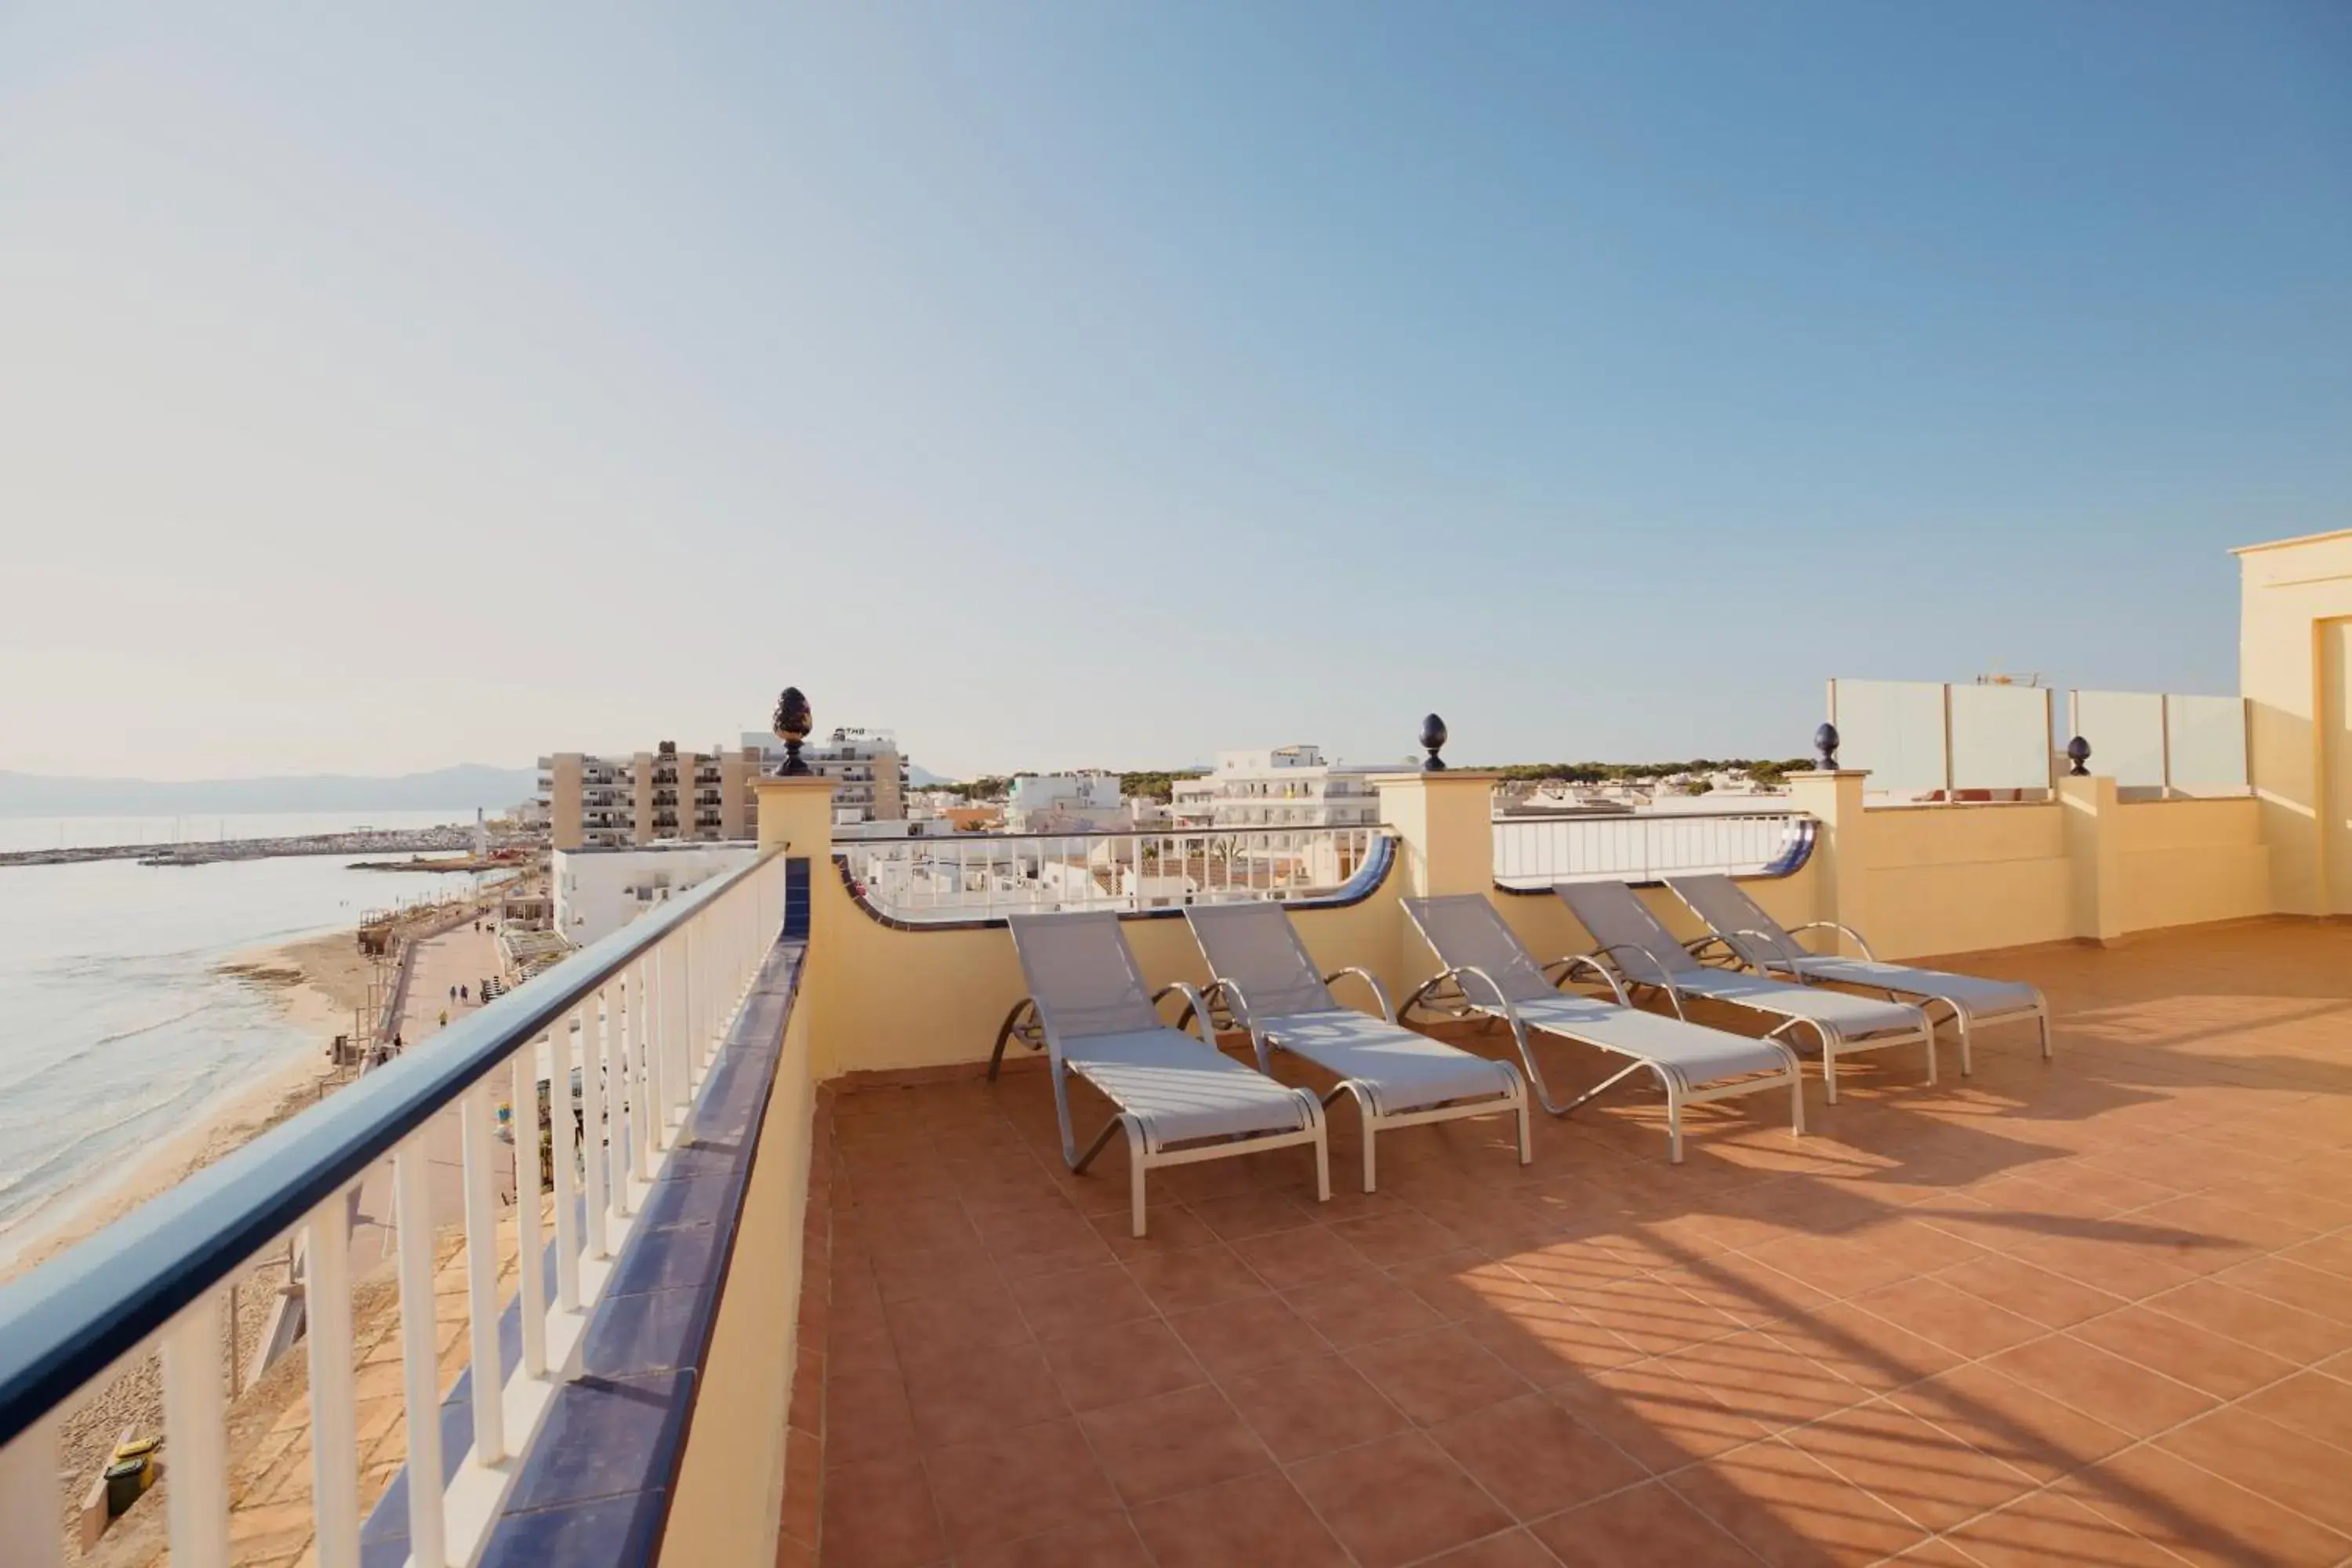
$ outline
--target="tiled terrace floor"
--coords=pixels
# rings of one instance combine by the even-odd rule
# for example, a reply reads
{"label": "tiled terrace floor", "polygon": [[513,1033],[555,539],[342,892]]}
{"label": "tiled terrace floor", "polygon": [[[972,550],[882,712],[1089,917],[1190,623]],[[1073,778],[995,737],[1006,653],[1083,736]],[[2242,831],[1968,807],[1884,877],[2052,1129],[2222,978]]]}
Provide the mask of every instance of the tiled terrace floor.
{"label": "tiled terrace floor", "polygon": [[[1855,1067],[1834,1110],[1809,1085],[1810,1137],[1792,1142],[1771,1098],[1696,1110],[1686,1165],[1668,1166],[1655,1101],[1631,1093],[1562,1123],[1538,1115],[1535,1163],[1517,1167],[1501,1121],[1404,1131],[1382,1139],[1381,1194],[1351,1191],[1356,1123],[1344,1103],[1333,1115],[1333,1201],[1316,1205],[1300,1150],[1156,1173],[1148,1240],[1126,1236],[1124,1161],[1079,1180],[1063,1172],[1044,1077],[856,1089],[834,1098],[821,1155],[783,1560],[856,1568],[933,1564],[1645,1564],[1911,1563],[1941,1564],[2338,1563],[2352,1552],[2352,929],[2283,923],[2146,939],[2127,948],[2018,951],[1974,965],[2042,984],[2060,1016],[2056,1062],[2040,1062],[2024,1028],[1980,1040],[1976,1078],[1925,1088],[1915,1051]],[[1547,1055],[1566,1079],[1591,1058],[1562,1047]],[[1086,1135],[1102,1104],[1081,1094]]]}

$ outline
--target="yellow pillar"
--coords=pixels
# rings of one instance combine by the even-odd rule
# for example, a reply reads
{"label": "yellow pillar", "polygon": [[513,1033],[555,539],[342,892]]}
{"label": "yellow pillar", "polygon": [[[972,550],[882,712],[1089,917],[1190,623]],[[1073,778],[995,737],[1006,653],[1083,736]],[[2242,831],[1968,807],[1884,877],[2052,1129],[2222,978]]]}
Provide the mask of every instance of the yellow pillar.
{"label": "yellow pillar", "polygon": [[[1787,774],[1791,808],[1811,815],[1819,824],[1812,858],[1816,871],[1817,905],[1812,919],[1837,921],[1867,936],[1871,928],[1866,889],[1868,861],[1863,843],[1866,831],[1864,790],[1868,770],[1843,769]],[[1841,934],[1834,952],[1860,957],[1860,948]]]}
{"label": "yellow pillar", "polygon": [[2059,794],[2065,809],[2064,842],[2068,858],[2073,931],[2076,939],[2107,945],[2121,938],[2126,929],[2120,894],[2120,858],[2116,831],[2117,794],[2116,782],[2111,776],[2062,776]]}
{"label": "yellow pillar", "polygon": [[[1493,787],[1499,775],[1491,772],[1448,770],[1375,775],[1381,820],[1395,830],[1402,890],[1406,899],[1489,892],[1493,885]],[[1400,953],[1405,975],[1425,977],[1438,967],[1433,954],[1401,911]]]}
{"label": "yellow pillar", "polygon": [[753,781],[758,805],[758,840],[761,850],[784,849],[794,857],[810,857],[813,865],[829,857],[832,840],[832,786],[828,780],[816,776],[785,777],[763,776]]}

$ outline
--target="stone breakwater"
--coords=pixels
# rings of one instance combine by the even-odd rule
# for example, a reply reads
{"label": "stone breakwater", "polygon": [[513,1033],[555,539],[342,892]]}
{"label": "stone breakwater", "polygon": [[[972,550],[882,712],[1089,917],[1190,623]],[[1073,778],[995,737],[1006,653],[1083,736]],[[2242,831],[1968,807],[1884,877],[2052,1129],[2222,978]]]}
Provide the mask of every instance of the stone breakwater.
{"label": "stone breakwater", "polygon": [[473,831],[471,825],[452,824],[423,828],[353,831],[316,835],[186,842],[172,845],[142,844],[39,849],[0,853],[0,866],[72,864],[100,860],[134,859],[147,866],[192,866],[224,861],[292,856],[311,856],[464,849],[471,847]]}

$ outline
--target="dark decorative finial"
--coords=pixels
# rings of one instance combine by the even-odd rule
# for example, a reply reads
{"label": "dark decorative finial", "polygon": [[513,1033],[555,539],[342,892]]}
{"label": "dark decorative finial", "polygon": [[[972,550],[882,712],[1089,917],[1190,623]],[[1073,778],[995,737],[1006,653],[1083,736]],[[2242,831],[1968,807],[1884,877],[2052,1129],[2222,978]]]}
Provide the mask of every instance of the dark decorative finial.
{"label": "dark decorative finial", "polygon": [[1842,741],[1834,724],[1825,721],[1818,727],[1813,739],[1814,746],[1818,753],[1822,771],[1833,772],[1838,770],[1837,752]]}
{"label": "dark decorative finial", "polygon": [[1441,717],[1432,712],[1424,718],[1421,727],[1420,742],[1429,754],[1421,766],[1423,772],[1444,771],[1448,766],[1438,755],[1448,738],[1447,729]]}
{"label": "dark decorative finial", "polygon": [[781,694],[773,717],[773,732],[784,742],[785,759],[776,771],[776,777],[809,776],[811,770],[800,755],[801,744],[813,727],[812,710],[806,698],[796,687],[787,687]]}
{"label": "dark decorative finial", "polygon": [[2090,744],[2084,737],[2078,735],[2070,740],[2065,749],[2065,753],[2072,764],[2068,771],[2068,777],[2086,777],[2091,775],[2085,764],[2092,754]]}

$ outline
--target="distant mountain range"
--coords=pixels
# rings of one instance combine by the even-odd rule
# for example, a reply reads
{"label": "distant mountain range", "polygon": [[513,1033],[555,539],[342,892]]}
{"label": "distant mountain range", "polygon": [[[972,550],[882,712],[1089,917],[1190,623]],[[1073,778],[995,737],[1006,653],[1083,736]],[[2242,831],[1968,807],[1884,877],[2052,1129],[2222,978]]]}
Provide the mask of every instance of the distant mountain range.
{"label": "distant mountain range", "polygon": [[536,794],[536,771],[462,764],[435,771],[393,776],[317,775],[178,782],[46,776],[0,771],[0,816],[155,816],[210,813],[279,813],[348,810],[502,810]]}

